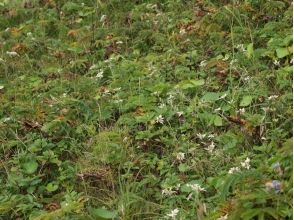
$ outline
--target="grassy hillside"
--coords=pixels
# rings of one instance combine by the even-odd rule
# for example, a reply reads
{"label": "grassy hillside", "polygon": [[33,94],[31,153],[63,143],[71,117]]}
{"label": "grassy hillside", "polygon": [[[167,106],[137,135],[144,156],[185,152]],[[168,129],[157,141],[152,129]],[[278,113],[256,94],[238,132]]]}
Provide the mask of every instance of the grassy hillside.
{"label": "grassy hillside", "polygon": [[0,0],[0,219],[69,220],[117,219],[128,220],[156,219],[207,220],[273,220],[292,219],[292,2],[287,0],[106,0],[23,0]]}

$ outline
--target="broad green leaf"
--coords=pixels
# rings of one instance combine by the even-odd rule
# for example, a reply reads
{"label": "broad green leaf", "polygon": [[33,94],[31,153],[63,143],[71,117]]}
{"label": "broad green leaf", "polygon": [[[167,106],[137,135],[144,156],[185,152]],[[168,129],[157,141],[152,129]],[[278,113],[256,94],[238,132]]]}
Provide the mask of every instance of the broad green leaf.
{"label": "broad green leaf", "polygon": [[251,96],[244,96],[241,101],[240,104],[241,107],[249,106],[251,104],[253,97]]}
{"label": "broad green leaf", "polygon": [[58,188],[58,184],[55,184],[51,182],[52,183],[48,183],[46,187],[47,191],[52,192],[56,191]]}
{"label": "broad green leaf", "polygon": [[202,101],[208,102],[212,102],[218,100],[220,98],[220,94],[218,93],[212,92],[208,92],[202,97]]}
{"label": "broad green leaf", "polygon": [[31,161],[24,163],[23,166],[24,169],[27,174],[31,174],[35,172],[36,171],[38,167],[38,163],[34,160],[31,160]]}
{"label": "broad green leaf", "polygon": [[185,89],[193,88],[204,85],[205,83],[206,82],[202,79],[198,80],[187,80],[183,81],[179,84],[180,88]]}
{"label": "broad green leaf", "polygon": [[180,164],[178,168],[180,172],[185,172],[190,168],[185,164]]}
{"label": "broad green leaf", "polygon": [[217,126],[222,126],[223,125],[223,121],[221,117],[218,115],[216,115],[214,119],[214,125]]}
{"label": "broad green leaf", "polygon": [[282,58],[290,54],[288,48],[279,48],[277,49],[276,50],[277,56],[278,58]]}
{"label": "broad green leaf", "polygon": [[100,220],[101,218],[101,220],[106,219],[113,219],[117,217],[117,211],[111,211],[101,208],[96,208],[98,209],[93,209],[91,210],[92,214],[95,218],[96,219]]}
{"label": "broad green leaf", "polygon": [[251,58],[253,55],[254,50],[253,45],[253,43],[250,43],[247,47],[247,57]]}

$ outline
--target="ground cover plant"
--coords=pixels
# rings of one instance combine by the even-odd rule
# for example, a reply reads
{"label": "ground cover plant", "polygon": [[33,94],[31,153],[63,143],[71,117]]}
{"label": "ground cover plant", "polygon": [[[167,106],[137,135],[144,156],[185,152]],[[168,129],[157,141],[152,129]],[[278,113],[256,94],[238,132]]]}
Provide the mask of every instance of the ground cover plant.
{"label": "ground cover plant", "polygon": [[251,220],[292,219],[292,2],[287,0],[111,0],[23,0],[0,0],[0,9],[0,219],[32,219],[36,220],[73,219],[164,219]]}

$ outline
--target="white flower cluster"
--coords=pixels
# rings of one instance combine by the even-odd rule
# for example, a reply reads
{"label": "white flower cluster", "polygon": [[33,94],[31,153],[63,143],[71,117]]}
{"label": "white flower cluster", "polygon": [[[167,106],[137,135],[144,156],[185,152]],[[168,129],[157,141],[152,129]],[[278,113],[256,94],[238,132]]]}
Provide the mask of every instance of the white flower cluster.
{"label": "white flower cluster", "polygon": [[280,96],[276,95],[271,95],[273,96],[269,96],[268,99],[269,100],[273,100],[278,98]]}
{"label": "white flower cluster", "polygon": [[197,193],[207,191],[198,184],[186,184],[186,186],[191,188],[191,189]]}
{"label": "white flower cluster", "polygon": [[241,115],[245,113],[246,112],[245,108],[242,108],[238,110],[237,109],[236,113],[241,114]]}
{"label": "white flower cluster", "polygon": [[164,189],[160,192],[162,192],[162,195],[170,196],[176,193],[176,191],[172,190],[172,187],[167,187],[169,188]]}
{"label": "white flower cluster", "polygon": [[215,150],[215,145],[213,141],[212,141],[210,145],[206,148],[204,149],[207,150],[210,154],[213,153],[214,148]]}
{"label": "white flower cluster", "polygon": [[245,49],[243,44],[238,44],[236,47],[239,51],[244,52],[246,52],[246,49]]}
{"label": "white flower cluster", "polygon": [[[241,167],[246,169],[249,170],[251,166],[250,163],[251,159],[250,161],[250,158],[247,157],[244,162],[241,162]],[[241,171],[242,170],[238,167],[233,167],[227,172],[230,174],[236,173]]]}
{"label": "white flower cluster", "polygon": [[247,157],[245,161],[243,162],[241,162],[241,166],[246,169],[248,169],[246,170],[250,169],[250,158]]}
{"label": "white flower cluster", "polygon": [[216,219],[219,220],[227,220],[228,218],[228,214],[225,215],[218,218]]}
{"label": "white flower cluster", "polygon": [[14,51],[9,52],[11,51],[7,51],[6,54],[11,57],[15,57],[20,55],[16,52]]}
{"label": "white flower cluster", "polygon": [[177,207],[176,209],[172,210],[171,211],[168,215],[167,213],[167,217],[169,218],[176,219],[177,214],[178,216],[179,210]]}
{"label": "white flower cluster", "polygon": [[160,115],[156,117],[155,122],[161,124],[165,123],[164,122],[164,117],[161,115]]}
{"label": "white flower cluster", "polygon": [[197,138],[199,138],[201,140],[205,139],[207,137],[209,139],[213,138],[216,136],[213,134],[207,134],[203,133],[205,134],[198,133],[197,135],[196,133]]}
{"label": "white flower cluster", "polygon": [[176,159],[180,162],[182,162],[185,158],[185,153],[179,152],[178,154],[177,152]]}
{"label": "white flower cluster", "polygon": [[170,196],[176,193],[180,188],[180,184],[176,185],[178,186],[165,188],[161,191],[162,195],[169,196]]}
{"label": "white flower cluster", "polygon": [[235,172],[240,172],[240,168],[238,167],[234,167],[230,168],[231,169],[227,172],[230,174],[237,173]]}

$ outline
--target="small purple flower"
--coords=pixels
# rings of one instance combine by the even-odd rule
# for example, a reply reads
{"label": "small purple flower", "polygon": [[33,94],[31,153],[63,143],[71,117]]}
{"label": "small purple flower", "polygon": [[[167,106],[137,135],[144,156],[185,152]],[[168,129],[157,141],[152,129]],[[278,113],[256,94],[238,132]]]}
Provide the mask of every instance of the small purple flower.
{"label": "small purple flower", "polygon": [[281,182],[277,180],[273,180],[272,183],[273,189],[274,189],[279,192],[281,190],[282,186]]}

